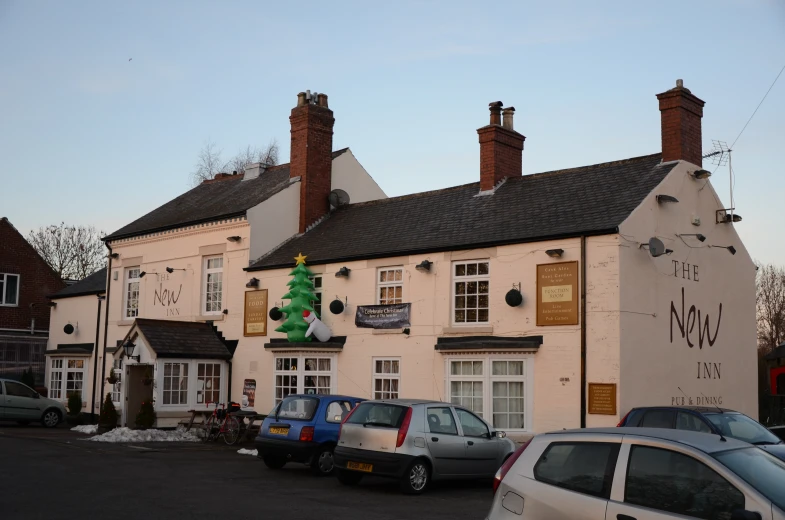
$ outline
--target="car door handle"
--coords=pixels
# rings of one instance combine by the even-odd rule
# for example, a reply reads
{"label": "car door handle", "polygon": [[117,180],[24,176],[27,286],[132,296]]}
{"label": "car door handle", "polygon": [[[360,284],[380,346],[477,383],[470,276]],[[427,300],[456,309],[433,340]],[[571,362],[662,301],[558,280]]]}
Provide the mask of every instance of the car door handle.
{"label": "car door handle", "polygon": [[433,437],[430,439],[434,442],[438,442],[439,440],[439,438],[437,437]]}
{"label": "car door handle", "polygon": [[467,444],[470,446],[474,445],[474,442],[472,441],[467,441]]}
{"label": "car door handle", "polygon": [[628,515],[622,514],[618,514],[617,516],[617,520],[637,520],[636,518]]}

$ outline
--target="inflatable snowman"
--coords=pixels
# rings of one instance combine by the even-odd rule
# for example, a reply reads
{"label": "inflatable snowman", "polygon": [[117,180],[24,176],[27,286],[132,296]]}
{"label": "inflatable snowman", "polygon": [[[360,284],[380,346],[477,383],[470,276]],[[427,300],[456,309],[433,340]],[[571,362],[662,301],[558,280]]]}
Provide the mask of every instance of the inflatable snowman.
{"label": "inflatable snowman", "polygon": [[314,337],[321,342],[325,342],[329,340],[331,336],[331,332],[327,326],[316,317],[316,315],[307,310],[303,310],[303,318],[309,325],[307,330],[305,336],[309,337],[313,334]]}

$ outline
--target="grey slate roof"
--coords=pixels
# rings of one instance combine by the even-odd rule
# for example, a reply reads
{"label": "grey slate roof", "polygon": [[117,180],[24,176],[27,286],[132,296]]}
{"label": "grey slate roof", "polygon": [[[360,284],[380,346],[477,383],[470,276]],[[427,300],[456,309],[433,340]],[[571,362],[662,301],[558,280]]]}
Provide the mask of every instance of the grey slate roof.
{"label": "grey slate roof", "polygon": [[49,299],[56,299],[95,294],[100,294],[105,293],[107,272],[106,267],[99,270],[80,281],[68,286],[60,291],[50,296]]}
{"label": "grey slate roof", "polygon": [[156,354],[161,358],[231,359],[232,355],[224,340],[211,323],[165,320],[143,319],[137,318],[135,324]]}
{"label": "grey slate roof", "polygon": [[301,252],[308,257],[308,264],[313,264],[509,244],[572,236],[612,233],[665,177],[677,163],[661,164],[661,153],[608,163],[511,178],[497,188],[493,195],[479,196],[479,182],[446,189],[350,205],[339,208],[313,229],[285,243],[247,268],[251,271],[293,266],[293,256]]}
{"label": "grey slate roof", "polygon": [[[105,241],[132,236],[227,218],[245,215],[245,212],[285,188],[289,182],[289,163],[268,168],[255,179],[244,181],[240,175],[235,178],[201,184],[105,237]],[[332,152],[333,159],[343,154],[348,148]]]}

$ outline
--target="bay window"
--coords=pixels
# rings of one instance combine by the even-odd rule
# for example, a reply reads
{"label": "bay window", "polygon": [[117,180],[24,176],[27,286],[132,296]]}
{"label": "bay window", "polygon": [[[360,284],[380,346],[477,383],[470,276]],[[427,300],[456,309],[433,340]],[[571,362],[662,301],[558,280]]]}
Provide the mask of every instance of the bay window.
{"label": "bay window", "polygon": [[74,359],[64,358],[53,358],[50,360],[49,383],[48,396],[52,399],[63,400],[67,399],[70,395],[75,394],[83,398],[86,368],[87,364],[83,358]]}
{"label": "bay window", "polygon": [[164,362],[163,387],[163,405],[184,405],[188,403],[188,383],[189,363],[172,363]]}
{"label": "bay window", "polygon": [[199,362],[197,365],[197,395],[196,404],[209,403],[213,403],[220,402],[221,376],[221,363],[205,363]]}
{"label": "bay window", "polygon": [[333,394],[333,385],[335,378],[335,359],[331,357],[309,355],[293,355],[276,357],[274,368],[274,404],[278,403],[290,394]]}

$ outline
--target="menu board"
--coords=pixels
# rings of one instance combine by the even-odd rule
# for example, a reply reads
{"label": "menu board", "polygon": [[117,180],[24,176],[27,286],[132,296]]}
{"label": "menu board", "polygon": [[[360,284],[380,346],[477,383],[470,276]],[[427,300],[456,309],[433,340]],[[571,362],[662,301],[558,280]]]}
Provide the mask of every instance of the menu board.
{"label": "menu board", "polygon": [[575,325],[579,323],[578,311],[579,305],[578,274],[578,261],[566,262],[537,265],[537,326]]}
{"label": "menu board", "polygon": [[262,290],[250,291],[245,292],[244,321],[244,336],[262,336],[266,335],[267,321],[267,288]]}

